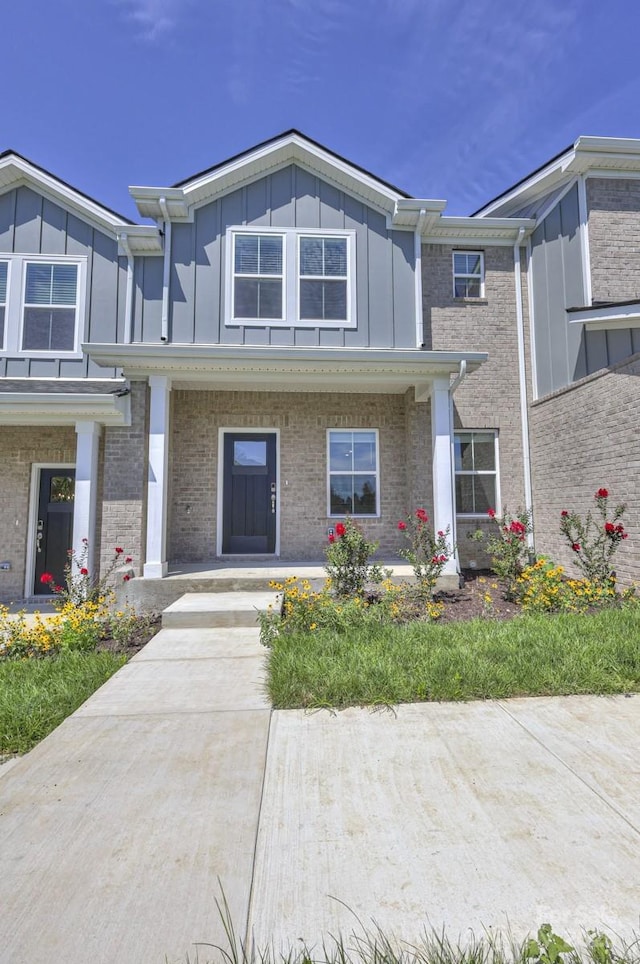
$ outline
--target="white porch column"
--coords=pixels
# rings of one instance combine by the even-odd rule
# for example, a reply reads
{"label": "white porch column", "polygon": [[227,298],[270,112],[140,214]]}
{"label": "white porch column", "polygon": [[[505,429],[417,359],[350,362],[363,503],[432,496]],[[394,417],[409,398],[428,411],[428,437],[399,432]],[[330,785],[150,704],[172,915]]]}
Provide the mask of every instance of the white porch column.
{"label": "white porch column", "polygon": [[150,376],[149,453],[148,485],[147,490],[147,530],[146,559],[143,569],[144,578],[161,578],[167,574],[168,568],[166,545],[168,474],[169,412],[171,381],[167,376]]}
{"label": "white porch column", "polygon": [[92,575],[95,558],[95,532],[98,477],[98,459],[101,425],[94,421],[77,421],[75,427],[77,438],[72,546],[77,561],[88,544],[87,567]]}
{"label": "white porch column", "polygon": [[[455,548],[456,530],[453,459],[453,421],[449,378],[442,377],[433,379],[431,394],[431,414],[432,434],[434,531],[449,529],[448,540]],[[457,551],[447,562],[442,572],[443,575],[453,575],[458,572]]]}

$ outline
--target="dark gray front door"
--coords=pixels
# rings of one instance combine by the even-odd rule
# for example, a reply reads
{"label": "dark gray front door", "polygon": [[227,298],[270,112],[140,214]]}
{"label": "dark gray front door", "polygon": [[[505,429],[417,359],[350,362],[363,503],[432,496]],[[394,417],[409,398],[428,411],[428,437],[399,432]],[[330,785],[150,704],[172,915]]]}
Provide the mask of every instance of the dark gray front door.
{"label": "dark gray front door", "polygon": [[40,470],[40,479],[37,522],[36,526],[36,559],[33,591],[35,595],[51,595],[51,584],[41,583],[41,576],[45,573],[51,573],[55,585],[64,585],[64,568],[68,560],[68,551],[71,547],[75,488],[75,470],[64,468],[49,468]]}
{"label": "dark gray front door", "polygon": [[275,552],[277,507],[276,502],[277,489],[276,468],[276,437],[274,433],[224,433],[223,528],[222,550],[223,554],[270,554]]}

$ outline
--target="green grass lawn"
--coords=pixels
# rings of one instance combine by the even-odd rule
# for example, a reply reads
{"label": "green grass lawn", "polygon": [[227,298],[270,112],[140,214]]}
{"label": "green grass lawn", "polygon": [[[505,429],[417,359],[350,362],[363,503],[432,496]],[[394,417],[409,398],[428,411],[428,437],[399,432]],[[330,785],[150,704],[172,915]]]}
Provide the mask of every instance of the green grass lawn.
{"label": "green grass lawn", "polygon": [[27,752],[75,710],[118,669],[126,662],[126,656],[107,652],[80,653],[67,651],[53,658],[0,661],[0,754],[19,754]]}
{"label": "green grass lawn", "polygon": [[415,623],[402,626],[384,625],[341,634],[325,631],[276,638],[268,659],[268,691],[274,707],[281,708],[363,705],[426,701],[461,700],[588,693],[609,694],[640,690],[640,606],[598,612],[594,615],[525,615],[503,621],[485,619],[445,624]]}

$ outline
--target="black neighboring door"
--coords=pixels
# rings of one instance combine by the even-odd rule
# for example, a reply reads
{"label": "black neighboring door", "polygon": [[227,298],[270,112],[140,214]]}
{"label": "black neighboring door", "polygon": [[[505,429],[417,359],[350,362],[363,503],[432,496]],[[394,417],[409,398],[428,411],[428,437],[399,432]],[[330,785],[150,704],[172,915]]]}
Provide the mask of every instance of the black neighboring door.
{"label": "black neighboring door", "polygon": [[36,539],[34,595],[51,595],[50,585],[41,583],[41,576],[46,572],[53,576],[54,584],[64,585],[64,568],[68,559],[68,551],[71,547],[75,488],[75,470],[63,468],[49,468],[40,470],[40,477]]}
{"label": "black neighboring door", "polygon": [[222,553],[227,554],[275,554],[277,504],[276,453],[276,437],[274,433],[231,433],[224,433],[223,522]]}

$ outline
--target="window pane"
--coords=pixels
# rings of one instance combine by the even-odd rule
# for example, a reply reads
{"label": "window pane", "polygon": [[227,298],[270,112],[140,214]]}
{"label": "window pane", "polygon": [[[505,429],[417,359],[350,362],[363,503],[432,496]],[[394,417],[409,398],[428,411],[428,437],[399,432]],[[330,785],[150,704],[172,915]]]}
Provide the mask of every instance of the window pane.
{"label": "window pane", "polygon": [[324,274],[323,263],[323,238],[300,238],[300,275],[320,275]]}
{"label": "window pane", "polygon": [[234,440],[234,465],[239,466],[266,466],[267,462],[267,445],[266,441],[258,440]]}
{"label": "window pane", "polygon": [[466,284],[466,292],[465,297],[480,297],[481,293],[481,287],[480,280],[471,279],[467,279]]}
{"label": "window pane", "polygon": [[25,299],[27,304],[51,304],[52,286],[52,277],[53,265],[47,264],[36,263],[27,265],[26,286],[26,292]]}
{"label": "window pane", "polygon": [[275,280],[235,278],[234,318],[259,319],[263,318],[278,319],[282,318],[282,283],[280,279]]}
{"label": "window pane", "polygon": [[330,439],[330,471],[351,471],[353,466],[353,447],[352,436],[348,433],[335,434],[331,432]]}
{"label": "window pane", "polygon": [[474,513],[473,492],[473,476],[456,476],[455,489],[456,487],[456,509],[457,513]]}
{"label": "window pane", "polygon": [[238,274],[258,274],[258,237],[249,235],[235,235],[235,272]]}
{"label": "window pane", "polygon": [[375,471],[376,467],[376,440],[375,433],[360,432],[354,434],[354,470],[359,471]]}
{"label": "window pane", "polygon": [[4,331],[5,311],[5,307],[3,304],[0,308],[0,349],[2,349],[4,342]]}
{"label": "window pane", "polygon": [[330,508],[331,514],[340,515],[353,512],[353,475],[332,475],[330,481]]}
{"label": "window pane", "polygon": [[74,309],[60,308],[51,310],[52,321],[51,336],[51,350],[66,351],[73,350],[75,346],[75,320],[76,314]]}
{"label": "window pane", "polygon": [[0,304],[4,305],[6,302],[7,282],[8,266],[7,262],[0,262]]}
{"label": "window pane", "polygon": [[480,254],[467,254],[467,262],[466,273],[480,276],[481,272],[481,258]]}
{"label": "window pane", "polygon": [[491,475],[478,475],[473,477],[474,481],[475,497],[475,512],[485,514],[489,508],[494,508],[496,504],[496,497],[495,476]]}
{"label": "window pane", "polygon": [[308,320],[331,320],[346,321],[347,316],[346,307],[346,281],[323,281],[301,280],[300,285],[300,318]]}
{"label": "window pane", "polygon": [[472,441],[473,437],[472,433],[456,433],[454,442],[455,462],[455,471],[469,471],[473,470],[473,450]]}
{"label": "window pane", "polygon": [[57,264],[52,266],[53,270],[52,289],[52,296],[51,303],[57,305],[75,305],[76,301],[77,265]]}
{"label": "window pane", "polygon": [[68,351],[74,349],[75,321],[75,309],[26,307],[24,314],[23,350],[51,350]]}
{"label": "window pane", "polygon": [[476,434],[474,437],[474,469],[477,471],[495,470],[495,439],[493,435]]}
{"label": "window pane", "polygon": [[454,274],[467,274],[467,259],[466,254],[462,253],[454,253]]}
{"label": "window pane", "polygon": [[462,298],[467,297],[467,280],[456,278],[454,288],[455,298]]}
{"label": "window pane", "polygon": [[278,236],[268,236],[259,237],[259,274],[282,274],[282,238]]}
{"label": "window pane", "polygon": [[63,502],[70,502],[74,500],[74,493],[75,483],[73,478],[68,476],[61,476],[57,477],[52,477],[50,487],[49,501],[58,503]]}
{"label": "window pane", "polygon": [[347,239],[325,239],[324,246],[324,274],[346,277],[347,273]]}
{"label": "window pane", "polygon": [[376,514],[376,479],[375,475],[355,475],[353,488],[354,494],[353,514]]}

